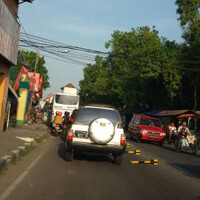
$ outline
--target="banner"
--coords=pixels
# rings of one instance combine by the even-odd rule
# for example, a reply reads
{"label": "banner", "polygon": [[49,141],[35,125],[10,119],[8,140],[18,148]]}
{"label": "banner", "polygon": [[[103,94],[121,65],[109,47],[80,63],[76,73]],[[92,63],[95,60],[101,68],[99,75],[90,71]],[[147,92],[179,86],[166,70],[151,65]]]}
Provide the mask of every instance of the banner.
{"label": "banner", "polygon": [[39,73],[29,72],[28,75],[30,79],[30,91],[38,92],[40,89],[40,74]]}
{"label": "banner", "polygon": [[33,99],[34,101],[38,101],[37,100],[42,98],[43,94],[42,90],[41,92],[34,92]]}
{"label": "banner", "polygon": [[19,87],[19,83],[21,79],[21,75],[23,74],[27,74],[30,72],[25,68],[27,67],[22,66],[22,67],[19,74],[18,75],[18,76],[15,82],[14,88],[15,92]]}
{"label": "banner", "polygon": [[41,76],[39,82],[39,92],[41,90],[43,82],[43,76]]}
{"label": "banner", "polygon": [[41,75],[38,73],[30,72],[26,69],[27,68],[23,66],[20,71],[20,73],[19,73],[14,86],[14,90],[16,91],[19,87],[19,83],[21,80],[21,75],[23,74],[27,74],[30,79],[30,90],[28,91],[39,92],[41,90],[43,81],[43,76],[39,76]]}

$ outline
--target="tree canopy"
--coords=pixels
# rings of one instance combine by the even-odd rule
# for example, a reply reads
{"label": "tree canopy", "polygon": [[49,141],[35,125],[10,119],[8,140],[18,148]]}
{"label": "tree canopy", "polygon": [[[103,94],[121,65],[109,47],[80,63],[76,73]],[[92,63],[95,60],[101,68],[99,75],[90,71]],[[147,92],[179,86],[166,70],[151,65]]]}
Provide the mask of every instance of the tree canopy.
{"label": "tree canopy", "polygon": [[109,56],[105,59],[98,57],[96,59],[96,63],[92,65],[88,65],[84,70],[84,79],[80,83],[81,92],[80,93],[82,100],[87,102],[102,103],[111,103],[118,107],[138,105],[144,105],[153,108],[170,107],[173,102],[170,101],[172,95],[176,96],[181,84],[181,73],[177,65],[176,60],[179,55],[181,47],[173,41],[171,42],[164,38],[158,36],[158,32],[153,27],[152,31],[148,26],[133,29],[129,32],[115,31],[112,35],[112,39],[104,45],[110,50]]}
{"label": "tree canopy", "polygon": [[182,50],[182,59],[189,61],[182,65],[185,69],[187,69],[183,75],[183,98],[185,101],[185,106],[192,105],[194,106],[192,107],[196,110],[198,106],[198,101],[200,97],[200,95],[198,91],[199,90],[200,82],[199,78],[200,72],[199,68],[200,66],[200,34],[200,1],[198,0],[176,0],[176,4],[178,7],[177,12],[180,16],[179,19],[178,19],[183,29],[183,34],[182,36],[185,41],[184,43],[184,47]]}

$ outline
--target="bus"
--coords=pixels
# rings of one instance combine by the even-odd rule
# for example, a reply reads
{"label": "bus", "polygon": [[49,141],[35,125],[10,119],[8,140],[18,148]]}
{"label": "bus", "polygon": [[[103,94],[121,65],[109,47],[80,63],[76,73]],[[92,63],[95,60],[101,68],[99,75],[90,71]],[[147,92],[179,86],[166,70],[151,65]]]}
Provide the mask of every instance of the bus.
{"label": "bus", "polygon": [[64,115],[66,111],[70,113],[68,114],[71,115],[73,111],[74,110],[79,108],[79,102],[80,100],[79,95],[75,94],[60,93],[56,93],[53,95],[52,106],[52,116],[51,121],[53,121],[55,116],[56,116],[56,112],[62,112],[62,116]]}

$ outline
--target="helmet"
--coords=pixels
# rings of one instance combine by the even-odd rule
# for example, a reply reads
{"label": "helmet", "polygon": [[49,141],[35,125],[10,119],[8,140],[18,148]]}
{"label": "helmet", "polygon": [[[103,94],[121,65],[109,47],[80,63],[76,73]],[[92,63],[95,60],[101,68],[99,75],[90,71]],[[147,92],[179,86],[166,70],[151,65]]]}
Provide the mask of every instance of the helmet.
{"label": "helmet", "polygon": [[58,111],[56,111],[56,115],[58,115]]}
{"label": "helmet", "polygon": [[186,122],[182,122],[184,123],[181,125],[186,126]]}

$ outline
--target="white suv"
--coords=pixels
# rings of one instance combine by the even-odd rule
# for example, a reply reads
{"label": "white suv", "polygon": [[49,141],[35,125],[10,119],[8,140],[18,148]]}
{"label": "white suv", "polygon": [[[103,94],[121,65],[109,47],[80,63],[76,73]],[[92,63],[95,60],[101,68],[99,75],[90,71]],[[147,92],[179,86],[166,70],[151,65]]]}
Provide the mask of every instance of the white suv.
{"label": "white suv", "polygon": [[121,118],[119,113],[113,106],[103,105],[98,105],[92,104],[90,105],[81,107],[77,111],[72,125],[68,132],[66,141],[65,150],[65,159],[68,161],[72,161],[73,157],[73,153],[80,152],[87,152],[109,154],[113,154],[114,158],[116,164],[121,164],[122,160],[122,155],[125,150],[126,146],[126,138],[122,127],[122,123]]}

